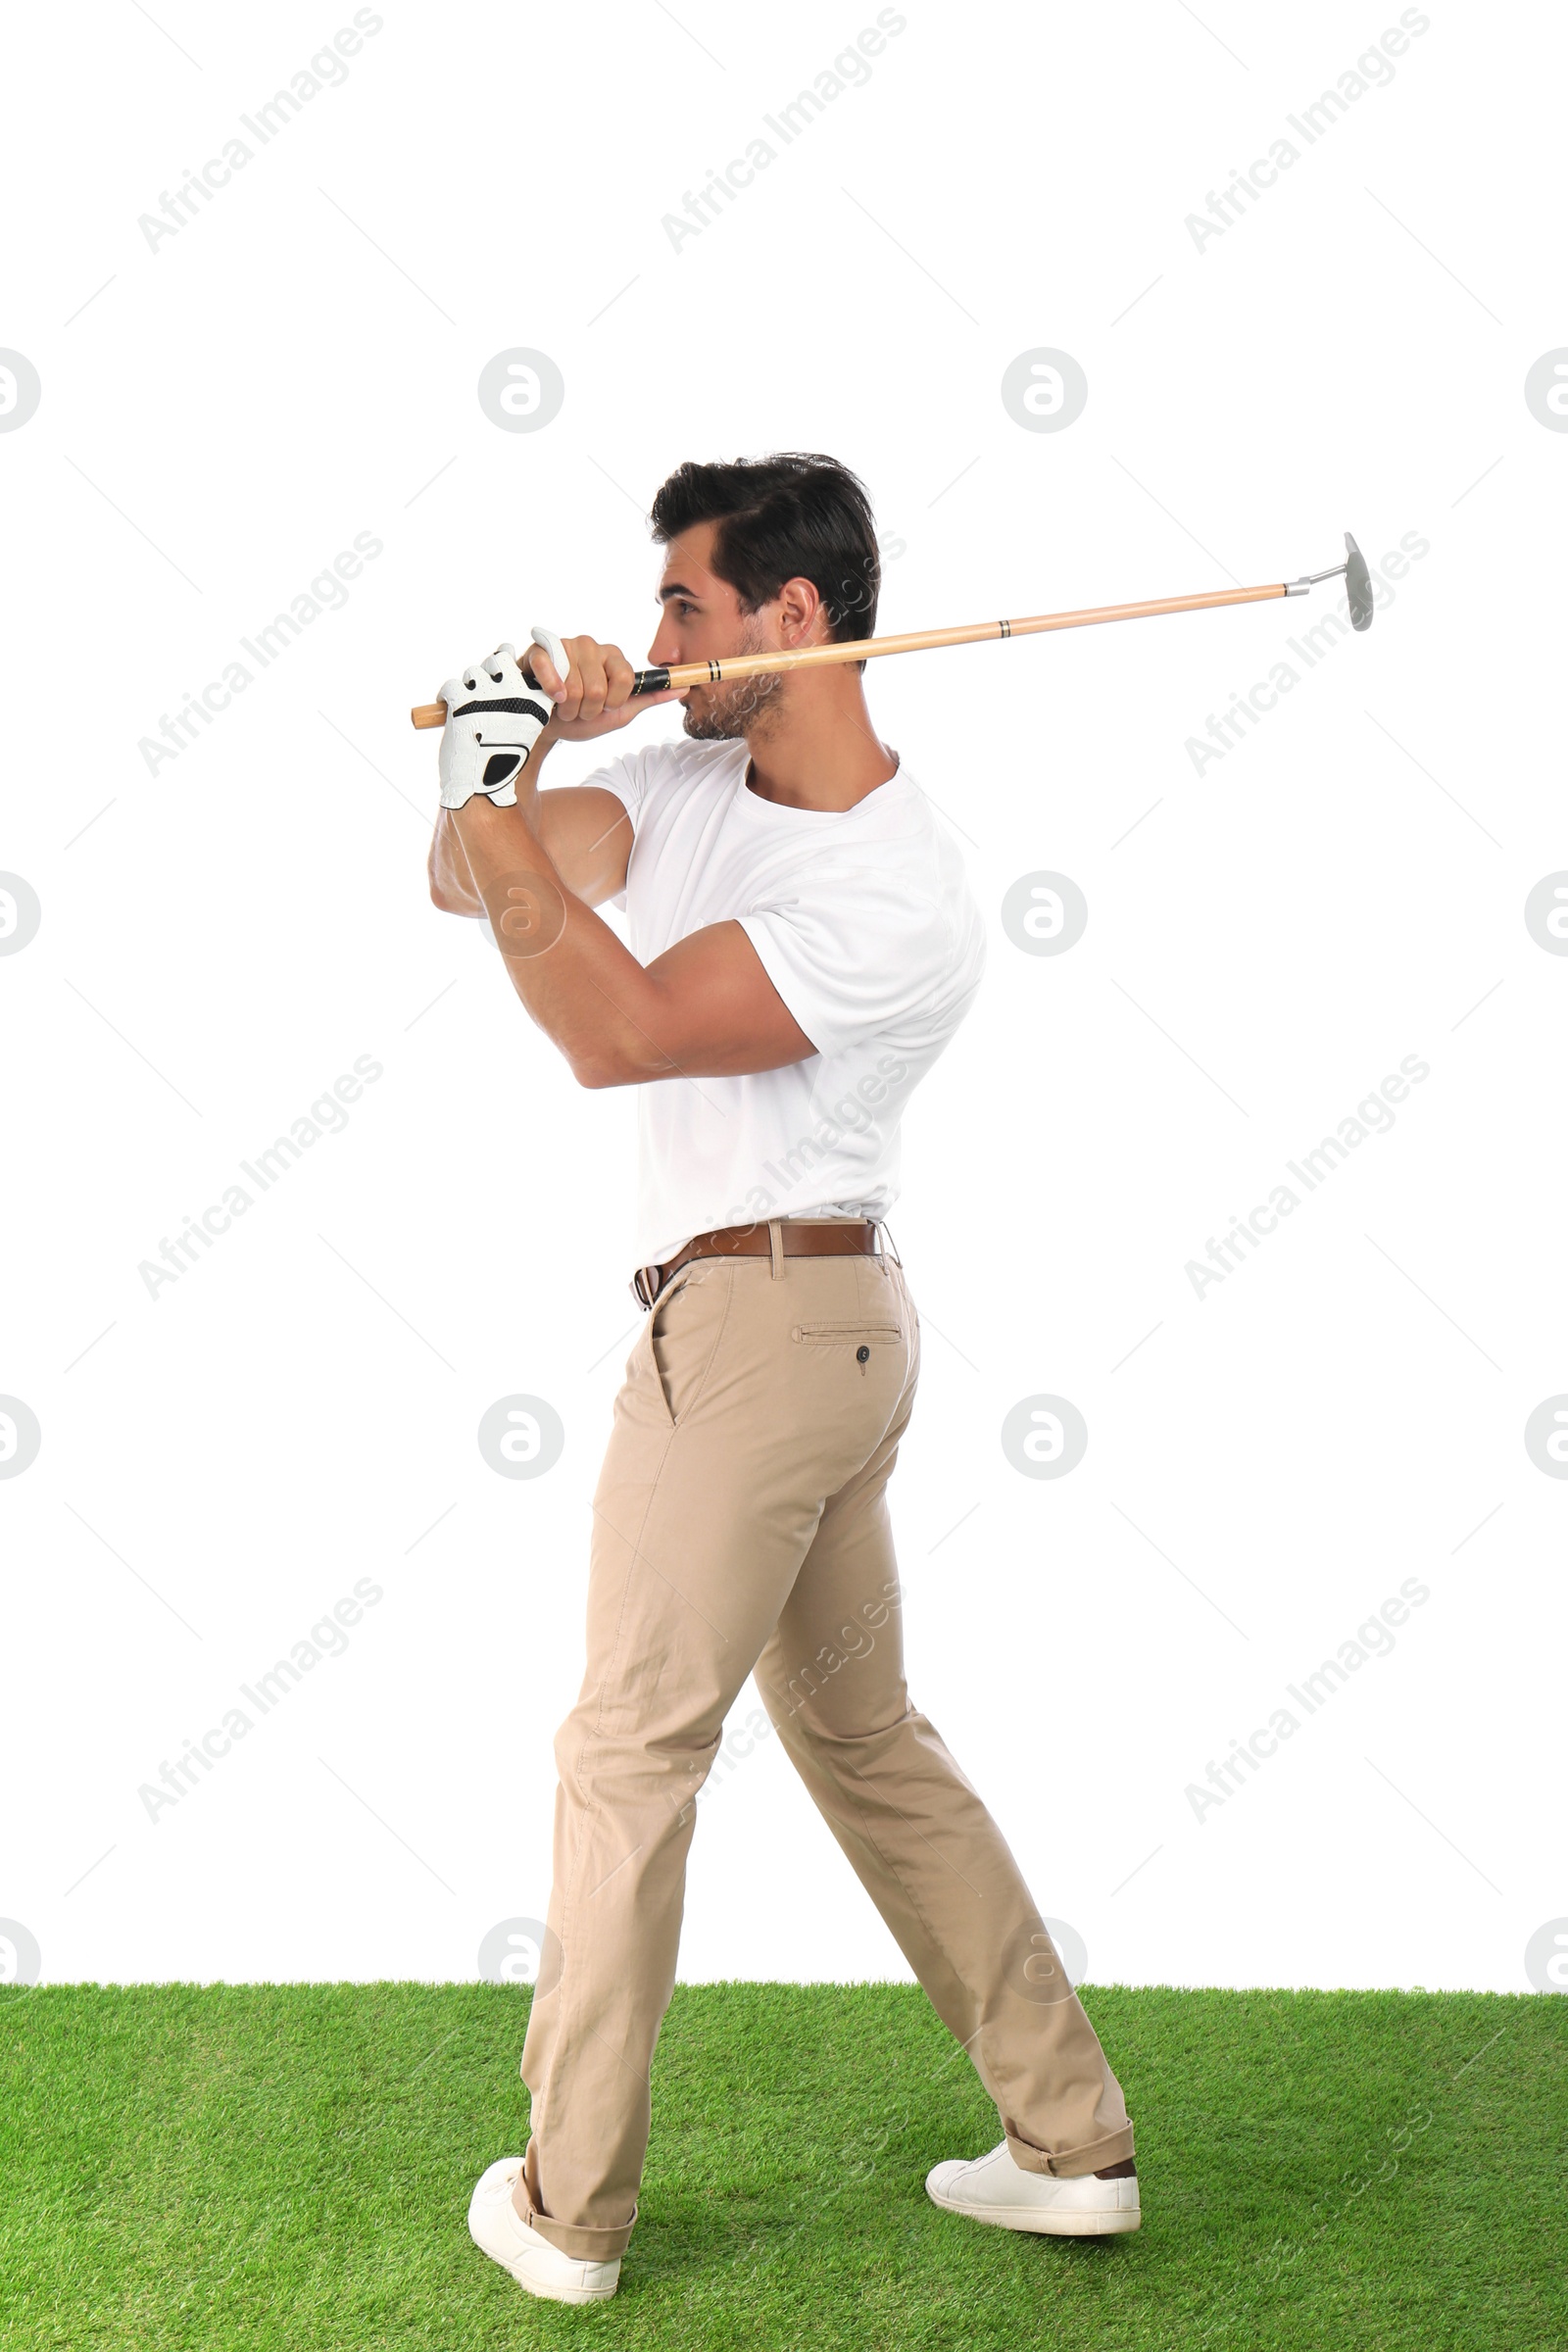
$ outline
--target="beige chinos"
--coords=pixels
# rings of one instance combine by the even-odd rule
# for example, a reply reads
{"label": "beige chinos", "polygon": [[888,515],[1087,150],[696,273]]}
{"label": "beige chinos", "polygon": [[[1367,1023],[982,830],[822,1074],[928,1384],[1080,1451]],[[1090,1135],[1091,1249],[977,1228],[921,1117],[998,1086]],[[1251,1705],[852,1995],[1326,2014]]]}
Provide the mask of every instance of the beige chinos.
{"label": "beige chinos", "polygon": [[910,1705],[904,1678],[898,1582],[885,1489],[914,1400],[919,1326],[901,1266],[888,1255],[784,1256],[771,1256],[692,1260],[661,1295],[631,1353],[594,1503],[585,1676],[579,1700],[559,1733],[553,1897],[520,2069],[532,2094],[532,2132],[514,2204],[563,2253],[603,2261],[622,2252],[630,2237],[650,2124],[650,2064],[673,1984],[695,1798],[714,1758],[727,1713],[751,1672],[790,1758],[944,2022],[969,2053],[1023,2167],[1079,2176],[1133,2155],[1134,2139],[1121,2091],[1003,1837],[929,1721]]}

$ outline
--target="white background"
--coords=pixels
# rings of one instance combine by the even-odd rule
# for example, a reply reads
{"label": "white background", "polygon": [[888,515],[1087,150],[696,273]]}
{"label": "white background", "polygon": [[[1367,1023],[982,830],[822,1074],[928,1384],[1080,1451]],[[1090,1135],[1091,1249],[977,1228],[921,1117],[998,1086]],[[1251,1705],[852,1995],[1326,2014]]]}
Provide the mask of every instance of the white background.
{"label": "white background", "polygon": [[[545,1913],[557,1727],[579,1680],[590,1494],[636,1312],[629,1299],[633,1099],[580,1093],[514,1000],[484,932],[434,912],[422,877],[437,744],[406,721],[455,665],[539,617],[646,650],[657,564],[641,513],[676,462],[792,447],[833,451],[868,481],[890,550],[880,625],[895,629],[1275,579],[1425,542],[1373,627],[1305,667],[1286,648],[1336,597],[890,662],[867,674],[875,719],[957,827],[992,933],[981,1002],[908,1117],[897,1238],[927,1326],[925,1390],[895,1484],[912,1690],[998,1813],[1046,1913],[1077,1930],[1097,1981],[1525,1987],[1526,1939],[1568,1906],[1559,1807],[1565,1485],[1526,1456],[1525,1417],[1567,1386],[1562,1224],[1565,959],[1526,932],[1526,892],[1568,862],[1559,708],[1565,437],[1526,408],[1526,369],[1568,338],[1560,239],[1563,22],[1548,11],[1433,7],[1394,72],[1309,146],[1287,125],[1399,19],[1392,5],[907,9],[869,72],[786,147],[763,126],[876,20],[868,0],[765,12],[611,0],[591,13],[392,5],[347,70],[156,250],[137,224],[352,19],[328,0],[254,11],[97,4],[74,16],[67,91],[51,18],[13,27],[3,192],[11,245],[0,338],[40,371],[38,413],[1,440],[8,729],[1,863],[39,894],[38,936],[0,964],[9,1205],[0,1385],[39,1417],[39,1457],[0,1487],[10,1805],[0,1897],[57,1979],[466,1977],[496,1921]],[[681,1968],[689,1979],[902,1977],[904,1963],[771,1740],[726,1767],[701,1807]],[[363,1054],[384,1068],[349,1116],[156,1298],[137,1269]],[[1200,1298],[1184,1269],[1409,1054],[1431,1074],[1254,1254]],[[1199,1820],[1185,1791],[1411,1577],[1431,1597],[1252,1780]],[[350,1640],[154,1821],[137,1793],[364,1577],[382,1590]],[[363,532],[383,544],[348,593],[156,775],[137,747]],[[496,1477],[474,1441],[481,1412],[518,1391],[555,1404],[566,1446],[537,1482]],[[999,1444],[1007,1409],[1041,1392],[1079,1405],[1090,1448],[1066,1479],[1021,1478]],[[543,431],[501,432],[475,398],[483,365],[518,345],[556,360],[566,399]],[[1001,928],[1007,887],[1050,868],[1087,894],[1088,932],[1062,956],[1022,954]],[[1067,430],[1024,431],[1002,405],[1003,370],[1037,346],[1072,354],[1090,398]],[[1284,659],[1301,677],[1243,744],[1197,773],[1187,741]],[[721,217],[674,247],[662,218],[760,135],[777,153]],[[1299,160],[1201,247],[1186,220],[1283,135]]]}

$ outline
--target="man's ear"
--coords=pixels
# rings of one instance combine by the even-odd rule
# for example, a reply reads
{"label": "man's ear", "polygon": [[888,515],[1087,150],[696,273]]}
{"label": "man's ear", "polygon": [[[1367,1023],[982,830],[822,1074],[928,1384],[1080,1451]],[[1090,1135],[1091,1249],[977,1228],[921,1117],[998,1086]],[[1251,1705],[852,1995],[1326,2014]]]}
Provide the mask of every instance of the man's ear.
{"label": "man's ear", "polygon": [[795,576],[784,582],[775,601],[778,612],[780,632],[790,646],[813,642],[829,634],[823,601],[814,583],[805,576]]}

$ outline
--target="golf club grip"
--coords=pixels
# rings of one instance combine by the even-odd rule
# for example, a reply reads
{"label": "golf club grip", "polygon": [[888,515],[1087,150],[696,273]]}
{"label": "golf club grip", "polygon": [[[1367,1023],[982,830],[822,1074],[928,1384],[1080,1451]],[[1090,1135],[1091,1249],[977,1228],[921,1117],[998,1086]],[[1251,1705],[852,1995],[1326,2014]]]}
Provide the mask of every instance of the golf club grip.
{"label": "golf club grip", "polygon": [[[672,672],[665,666],[635,671],[631,692],[634,697],[662,692],[673,681],[677,688],[710,680],[710,666],[706,663],[686,665],[686,671]],[[426,730],[444,726],[448,709],[443,702],[411,709],[411,722],[416,729]]]}
{"label": "golf club grip", "polygon": [[[1013,619],[992,620],[951,628],[830,643],[792,652],[765,653],[648,668],[634,672],[632,694],[638,696],[748,676],[819,666],[832,666],[901,653],[996,640],[1133,618],[1157,616],[1285,597],[1286,584],[1276,583]],[[445,724],[445,704],[435,703],[410,711],[415,728],[431,728]]]}

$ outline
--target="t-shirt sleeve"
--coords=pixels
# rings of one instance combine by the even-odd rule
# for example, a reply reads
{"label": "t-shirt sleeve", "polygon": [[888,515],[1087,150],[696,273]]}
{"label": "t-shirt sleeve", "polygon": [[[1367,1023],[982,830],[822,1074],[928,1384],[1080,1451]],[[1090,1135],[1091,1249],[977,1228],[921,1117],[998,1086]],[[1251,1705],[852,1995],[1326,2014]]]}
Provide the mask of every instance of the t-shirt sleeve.
{"label": "t-shirt sleeve", "polygon": [[834,1054],[918,1014],[938,1020],[947,1007],[965,1003],[977,980],[972,945],[963,938],[949,908],[902,885],[899,875],[868,868],[818,869],[739,917],[770,980],[799,1025],[821,1054]]}
{"label": "t-shirt sleeve", "polygon": [[[641,750],[615,758],[580,780],[578,789],[597,788],[609,791],[621,801],[631,821],[634,845],[650,784],[649,753],[659,747],[645,747]],[[624,887],[608,902],[622,912],[626,907],[626,892]]]}
{"label": "t-shirt sleeve", "polygon": [[621,801],[631,818],[635,833],[640,809],[648,788],[647,761],[648,746],[639,751],[615,758],[580,780],[578,788],[597,788],[610,791]]}

